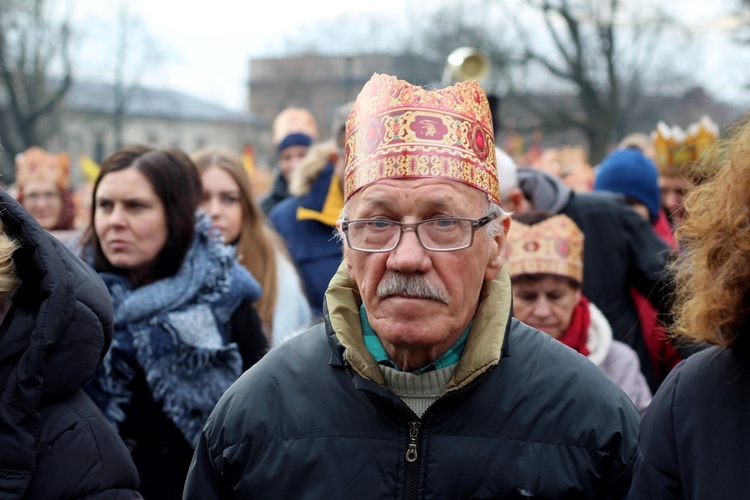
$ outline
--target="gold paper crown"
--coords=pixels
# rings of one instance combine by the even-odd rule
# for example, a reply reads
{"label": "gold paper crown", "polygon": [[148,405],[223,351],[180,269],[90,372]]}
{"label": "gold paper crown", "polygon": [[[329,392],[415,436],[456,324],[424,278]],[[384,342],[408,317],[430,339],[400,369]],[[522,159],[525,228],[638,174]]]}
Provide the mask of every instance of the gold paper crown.
{"label": "gold paper crown", "polygon": [[658,122],[656,129],[652,133],[652,139],[654,144],[656,160],[660,175],[669,176],[685,176],[685,166],[695,162],[712,144],[719,135],[719,127],[707,116],[703,116],[700,121],[690,125],[686,131],[677,126],[670,127],[662,121]]}
{"label": "gold paper crown", "polygon": [[563,214],[553,216],[543,221],[533,225],[526,225],[517,221],[513,222],[507,236],[506,251],[507,262],[511,278],[527,274],[549,274],[567,277],[581,283],[583,279],[583,251],[584,235],[572,219]]}
{"label": "gold paper crown", "polygon": [[357,98],[347,120],[345,150],[345,201],[360,188],[384,179],[438,177],[463,182],[487,193],[492,202],[499,204],[499,192],[491,112],[485,93],[476,81],[461,82],[447,88],[429,91],[386,74],[374,74]]}
{"label": "gold paper crown", "polygon": [[272,128],[272,137],[274,146],[278,145],[285,137],[293,133],[301,133],[307,135],[315,140],[318,140],[318,129],[315,119],[310,111],[303,108],[289,107],[281,111],[274,120]]}
{"label": "gold paper crown", "polygon": [[68,153],[52,154],[38,147],[31,147],[24,152],[17,155],[15,160],[16,172],[16,181],[20,189],[32,182],[51,182],[63,189],[67,188],[69,184],[69,180],[70,158]]}

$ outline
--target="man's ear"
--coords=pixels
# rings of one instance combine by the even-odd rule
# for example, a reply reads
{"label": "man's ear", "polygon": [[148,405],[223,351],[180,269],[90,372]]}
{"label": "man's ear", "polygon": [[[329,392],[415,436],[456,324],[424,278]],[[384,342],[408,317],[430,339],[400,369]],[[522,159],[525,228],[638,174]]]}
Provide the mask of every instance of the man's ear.
{"label": "man's ear", "polygon": [[490,281],[494,279],[500,271],[505,263],[505,250],[506,236],[511,224],[511,217],[505,217],[501,222],[503,227],[494,238],[493,253],[490,257],[485,274],[485,280]]}

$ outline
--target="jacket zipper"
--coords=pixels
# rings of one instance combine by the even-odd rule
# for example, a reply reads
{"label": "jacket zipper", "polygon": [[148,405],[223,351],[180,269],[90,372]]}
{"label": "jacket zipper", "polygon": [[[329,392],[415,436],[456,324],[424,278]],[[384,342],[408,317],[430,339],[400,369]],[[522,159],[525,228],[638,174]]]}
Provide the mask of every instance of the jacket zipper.
{"label": "jacket zipper", "polygon": [[418,444],[419,430],[421,425],[419,421],[411,421],[409,424],[409,443],[405,455],[406,462],[405,467],[405,476],[404,499],[408,499],[417,498],[418,475],[419,471],[417,442]]}
{"label": "jacket zipper", "polygon": [[[419,466],[418,443],[419,433],[421,425],[421,421],[409,421],[409,443],[406,450],[405,456],[406,462],[405,467],[404,500],[417,499],[418,488]],[[443,397],[454,397],[470,390],[468,386],[453,392]],[[486,373],[489,373],[495,367],[491,367]],[[431,407],[425,413],[430,411]]]}

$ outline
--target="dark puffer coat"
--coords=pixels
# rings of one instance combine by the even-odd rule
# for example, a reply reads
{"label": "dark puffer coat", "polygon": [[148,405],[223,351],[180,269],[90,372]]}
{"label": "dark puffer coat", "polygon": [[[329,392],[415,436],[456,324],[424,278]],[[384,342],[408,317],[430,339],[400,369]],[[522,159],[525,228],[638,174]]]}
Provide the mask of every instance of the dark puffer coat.
{"label": "dark puffer coat", "polygon": [[747,498],[750,494],[750,475],[747,470],[750,453],[750,435],[747,430],[750,419],[750,339],[746,330],[732,348],[713,347],[693,355],[676,366],[667,377],[644,415],[641,427],[641,443],[630,496],[633,500],[664,499],[734,499]]}
{"label": "dark puffer coat", "polygon": [[16,272],[23,282],[13,297],[13,303],[0,328],[0,497],[34,499],[99,498],[139,499],[137,471],[124,444],[93,402],[79,387],[94,371],[112,338],[112,308],[106,288],[97,274],[39,226],[27,212],[7,193],[0,191],[0,214],[7,232],[20,241],[21,247],[15,254]]}
{"label": "dark puffer coat", "polygon": [[592,362],[541,332],[510,318],[510,290],[508,274],[487,284],[465,350],[443,395],[419,419],[402,400],[382,385],[382,372],[365,348],[359,325],[356,287],[342,267],[327,292],[327,321],[273,349],[225,393],[208,421],[191,466],[184,498],[263,498],[267,499],[400,498],[622,498],[627,494],[636,453],[638,416],[631,401]]}

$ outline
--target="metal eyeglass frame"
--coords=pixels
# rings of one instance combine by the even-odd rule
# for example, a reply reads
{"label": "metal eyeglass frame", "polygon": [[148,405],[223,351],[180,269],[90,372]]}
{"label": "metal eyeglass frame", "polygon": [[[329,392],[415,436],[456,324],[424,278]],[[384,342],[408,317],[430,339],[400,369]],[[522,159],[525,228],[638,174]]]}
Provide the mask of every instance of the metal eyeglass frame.
{"label": "metal eyeglass frame", "polygon": [[[474,235],[476,231],[498,217],[498,214],[492,213],[477,219],[467,218],[456,218],[450,217],[430,219],[414,223],[406,223],[383,219],[358,219],[343,221],[341,225],[348,246],[354,250],[370,253],[379,253],[388,252],[394,250],[400,242],[404,232],[408,230],[414,231],[421,246],[428,251],[441,252],[448,252],[460,250],[473,246]],[[452,248],[432,248],[427,246],[422,240],[419,234],[418,228],[423,224],[436,222],[437,221],[471,221],[471,236],[468,243],[465,245]],[[394,244],[386,248],[380,249],[367,249],[355,247],[350,243],[348,231],[350,224],[356,222],[376,222],[399,226],[401,229]]]}

